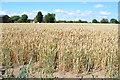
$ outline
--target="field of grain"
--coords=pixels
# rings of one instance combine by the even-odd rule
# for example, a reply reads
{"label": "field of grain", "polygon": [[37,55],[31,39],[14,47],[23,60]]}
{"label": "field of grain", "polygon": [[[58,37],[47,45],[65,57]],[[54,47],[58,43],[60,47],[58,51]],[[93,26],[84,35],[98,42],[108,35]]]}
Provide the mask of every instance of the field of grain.
{"label": "field of grain", "polygon": [[[6,73],[7,77],[11,77],[11,73],[15,77],[29,77],[34,76],[32,75],[36,73],[40,76],[37,77],[53,77],[53,73],[57,71],[61,71],[72,72],[73,74],[77,74],[93,72],[97,70],[99,71],[104,70],[106,74],[110,77],[117,77],[118,75],[118,56],[117,58],[118,50],[118,25],[116,24],[94,24],[86,23],[88,24],[70,23],[42,23],[38,24],[32,23],[21,23],[23,24],[17,23],[13,24],[11,23],[7,23],[9,24],[3,23],[5,24],[0,24],[1,38],[0,46],[1,52],[0,57],[0,66],[4,66],[6,70]],[[18,72],[19,74],[17,75],[12,71],[9,69],[12,65],[13,69],[19,67],[17,66],[22,66]],[[27,67],[22,65],[28,65]]]}

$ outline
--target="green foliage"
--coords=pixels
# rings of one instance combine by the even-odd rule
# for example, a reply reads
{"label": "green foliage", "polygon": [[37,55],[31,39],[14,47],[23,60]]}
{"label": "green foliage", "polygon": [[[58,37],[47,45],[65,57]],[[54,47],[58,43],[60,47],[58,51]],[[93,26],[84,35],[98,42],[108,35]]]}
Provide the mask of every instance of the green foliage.
{"label": "green foliage", "polygon": [[28,16],[25,14],[24,14],[21,16],[22,22],[27,22]]}
{"label": "green foliage", "polygon": [[73,21],[69,20],[71,21],[62,20],[58,20],[58,21],[55,22],[58,23],[89,23],[86,21],[79,20],[77,21]]}
{"label": "green foliage", "polygon": [[15,23],[19,18],[20,20],[20,16],[11,16],[10,18],[10,22]]}
{"label": "green foliage", "polygon": [[48,54],[45,56],[45,60],[44,64],[45,62],[44,66],[40,71],[40,78],[52,78],[53,76],[53,74],[55,70],[54,66],[55,68],[55,61],[54,63],[55,59],[55,55],[57,54],[57,44],[55,43],[53,43],[49,45],[49,49],[47,50],[50,51],[46,53]]}
{"label": "green foliage", "polygon": [[35,19],[37,20],[35,21],[41,23],[43,20],[43,16],[41,12],[39,11],[37,14]]}
{"label": "green foliage", "polygon": [[101,23],[109,23],[109,20],[104,18],[101,20]]}
{"label": "green foliage", "polygon": [[66,21],[64,20],[60,20],[56,21],[56,23],[66,23]]}
{"label": "green foliage", "polygon": [[28,16],[25,14],[24,13],[21,17],[19,16],[11,16],[10,18],[10,22],[13,23],[29,23],[33,21],[34,20],[28,19],[27,20]]}
{"label": "green foliage", "polygon": [[73,23],[73,21],[67,21],[67,23]]}
{"label": "green foliage", "polygon": [[82,23],[82,20],[78,20],[79,23]]}
{"label": "green foliage", "polygon": [[21,69],[20,67],[20,72],[18,78],[27,78],[28,77],[27,72],[27,71],[24,65],[23,65]]}
{"label": "green foliage", "polygon": [[32,56],[28,64],[28,66],[23,65],[20,69],[19,73],[18,78],[28,78],[29,77],[30,69],[32,62]]}
{"label": "green foliage", "polygon": [[21,17],[20,20],[19,18],[17,22],[16,20],[16,23],[23,23],[24,22]]}
{"label": "green foliage", "polygon": [[[43,17],[42,13],[40,10],[35,17],[34,20],[35,23],[39,22],[40,24],[41,22],[48,23],[56,23],[54,22],[59,23],[87,23],[89,22],[80,20],[76,21],[71,21],[73,20],[68,21],[64,20],[60,20],[56,21],[55,16],[55,14],[51,13],[53,14],[49,13]],[[20,18],[20,16],[13,16],[9,17],[8,15],[3,15],[5,16],[0,17],[0,24],[1,22],[6,23],[11,23],[9,22],[14,23],[30,23],[34,21],[30,19],[29,20],[27,14],[23,14]],[[94,19],[93,18],[92,23],[106,23],[111,23],[120,24],[120,20],[119,22],[118,20],[114,18],[110,19],[110,21],[110,22],[109,21],[109,20],[104,18],[100,21],[96,20],[98,19]]]}
{"label": "green foliage", "polygon": [[53,14],[47,13],[49,14],[45,15],[44,20],[45,23],[55,23],[55,14]]}
{"label": "green foliage", "polygon": [[79,23],[79,21],[73,21],[73,23]]}
{"label": "green foliage", "polygon": [[93,18],[92,23],[100,23],[95,19],[94,20]]}
{"label": "green foliage", "polygon": [[25,14],[24,13],[21,17],[17,16],[13,16],[10,18],[11,22],[16,23],[30,23],[30,19],[27,18],[29,17]]}
{"label": "green foliage", "polygon": [[27,23],[30,23],[34,20],[29,19],[27,19]]}
{"label": "green foliage", "polygon": [[118,23],[117,19],[112,18],[110,21],[110,23]]}
{"label": "green foliage", "polygon": [[86,21],[82,21],[82,23],[89,23]]}

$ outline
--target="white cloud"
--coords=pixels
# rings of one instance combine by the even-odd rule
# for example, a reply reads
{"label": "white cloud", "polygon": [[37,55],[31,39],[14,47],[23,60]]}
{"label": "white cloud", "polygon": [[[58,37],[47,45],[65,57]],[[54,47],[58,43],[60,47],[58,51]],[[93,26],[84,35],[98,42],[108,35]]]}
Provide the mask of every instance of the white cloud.
{"label": "white cloud", "polygon": [[77,20],[81,19],[84,20],[88,19],[92,17],[94,13],[92,11],[88,10],[84,11],[76,10],[67,10],[68,12],[67,13],[63,12],[62,13],[60,12],[61,13],[56,13],[56,19],[59,20]]}
{"label": "white cloud", "polygon": [[12,16],[17,15],[22,15],[17,13],[16,13],[12,13],[8,15]]}
{"label": "white cloud", "polygon": [[17,13],[8,13],[7,15],[11,17],[12,16],[21,16],[21,14]]}
{"label": "white cloud", "polygon": [[36,16],[38,11],[41,11],[43,15],[46,15],[48,12],[41,10],[33,10],[35,11],[27,12],[23,12],[19,13],[13,12],[6,11],[8,12],[4,11],[0,11],[0,15],[6,15],[6,14],[10,16],[10,17],[13,16],[17,15],[20,16],[24,14],[27,14],[30,19],[32,19]]}
{"label": "white cloud", "polygon": [[107,18],[107,16],[102,16],[102,18]]}
{"label": "white cloud", "polygon": [[109,18],[106,16],[100,16],[100,18]]}
{"label": "white cloud", "polygon": [[98,18],[101,18],[99,19],[104,18],[108,18],[108,16],[98,16]]}
{"label": "white cloud", "polygon": [[55,10],[53,11],[55,12],[63,12],[63,10],[57,9]]}
{"label": "white cloud", "polygon": [[68,15],[74,15],[74,13],[68,13]]}
{"label": "white cloud", "polygon": [[76,14],[80,13],[80,10],[67,10],[55,9],[54,12],[60,13],[64,13],[70,15]]}
{"label": "white cloud", "polygon": [[6,12],[4,11],[0,11],[0,15],[6,15]]}
{"label": "white cloud", "polygon": [[22,12],[24,13],[21,13],[21,15],[26,14],[29,16],[33,15],[33,13],[26,12]]}
{"label": "white cloud", "polygon": [[65,10],[57,9],[53,11],[55,12],[59,12],[63,13],[63,12],[67,13],[69,11]]}
{"label": "white cloud", "polygon": [[76,10],[77,13],[80,13],[80,10]]}
{"label": "white cloud", "polygon": [[92,6],[95,8],[102,8],[106,6],[99,4],[97,5]]}
{"label": "white cloud", "polygon": [[86,11],[80,14],[81,17],[90,16],[92,13],[92,11]]}
{"label": "white cloud", "polygon": [[111,13],[110,12],[100,11],[100,14],[103,15],[110,15]]}
{"label": "white cloud", "polygon": [[23,12],[21,13],[8,13],[9,16],[13,16],[17,15],[22,16],[20,15],[27,14],[28,16],[32,16],[35,15],[35,14],[27,12]]}

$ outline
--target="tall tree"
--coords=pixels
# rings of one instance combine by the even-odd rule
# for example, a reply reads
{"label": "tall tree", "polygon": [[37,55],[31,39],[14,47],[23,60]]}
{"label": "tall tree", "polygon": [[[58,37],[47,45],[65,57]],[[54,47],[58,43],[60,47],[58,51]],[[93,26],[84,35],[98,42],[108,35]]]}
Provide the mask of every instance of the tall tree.
{"label": "tall tree", "polygon": [[43,16],[41,11],[39,11],[36,16],[36,21],[40,23],[43,21]]}
{"label": "tall tree", "polygon": [[25,14],[24,13],[21,17],[22,21],[26,23],[28,18],[29,17]]}
{"label": "tall tree", "polygon": [[49,14],[45,15],[44,20],[45,23],[55,23],[55,14],[53,14],[47,13]]}
{"label": "tall tree", "polygon": [[82,20],[78,20],[78,23],[82,23]]}
{"label": "tall tree", "polygon": [[101,23],[109,23],[109,20],[104,18],[101,20]]}
{"label": "tall tree", "polygon": [[119,23],[117,20],[117,19],[112,18],[110,21],[110,23]]}
{"label": "tall tree", "polygon": [[92,23],[100,23],[96,20],[98,19],[94,19],[93,18]]}

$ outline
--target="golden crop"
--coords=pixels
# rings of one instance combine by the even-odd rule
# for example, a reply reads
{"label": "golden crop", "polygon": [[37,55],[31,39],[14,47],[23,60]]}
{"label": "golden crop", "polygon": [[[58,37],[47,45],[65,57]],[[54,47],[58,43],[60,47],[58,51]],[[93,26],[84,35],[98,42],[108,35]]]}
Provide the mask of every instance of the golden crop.
{"label": "golden crop", "polygon": [[39,63],[39,68],[44,68],[51,72],[54,72],[55,70],[72,71],[75,73],[80,73],[93,71],[98,70],[105,70],[108,75],[112,76],[116,76],[118,73],[118,61],[117,57],[118,49],[118,28],[117,24],[89,24],[69,23],[70,24],[64,23],[43,23],[37,24],[33,23],[19,24],[21,23],[12,24],[8,23],[10,24],[0,24],[1,26],[1,35],[2,33],[1,42],[1,58],[0,60],[1,64],[12,66],[18,66],[29,63],[30,59],[32,59],[32,63],[37,62]]}

